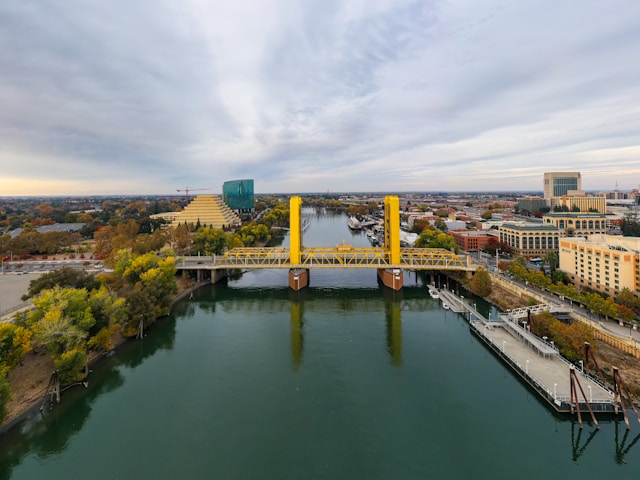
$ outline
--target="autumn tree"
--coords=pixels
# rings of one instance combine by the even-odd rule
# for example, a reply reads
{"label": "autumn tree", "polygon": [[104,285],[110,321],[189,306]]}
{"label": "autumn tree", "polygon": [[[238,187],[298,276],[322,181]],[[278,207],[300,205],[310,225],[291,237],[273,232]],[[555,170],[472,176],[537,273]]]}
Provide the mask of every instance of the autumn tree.
{"label": "autumn tree", "polygon": [[8,412],[7,410],[7,406],[12,396],[11,387],[6,377],[7,375],[7,369],[0,366],[0,423],[2,423],[6,418]]}
{"label": "autumn tree", "polygon": [[472,279],[470,283],[470,288],[473,293],[478,296],[483,297],[487,297],[491,292],[492,288],[491,279],[489,274],[487,270],[481,267],[474,274]]}
{"label": "autumn tree", "polygon": [[186,253],[188,248],[191,243],[191,239],[188,225],[184,224],[180,224],[175,227],[171,229],[169,234],[172,247],[176,250],[177,253],[182,254]]}
{"label": "autumn tree", "polygon": [[638,315],[640,312],[640,298],[632,292],[629,288],[625,287],[619,293],[616,299],[617,303],[634,310]]}
{"label": "autumn tree", "polygon": [[577,361],[581,358],[585,342],[588,342],[595,347],[593,332],[589,326],[581,322],[577,321],[570,323],[565,323],[559,320],[549,312],[542,312],[531,316],[529,324],[532,332],[541,337],[545,336],[554,342],[563,356],[573,362]]}
{"label": "autumn tree", "polygon": [[84,349],[76,347],[64,352],[53,358],[53,362],[59,377],[59,380],[62,386],[69,385],[80,381],[87,376],[87,355]]}
{"label": "autumn tree", "polygon": [[10,369],[17,365],[24,354],[31,350],[31,340],[32,332],[22,327],[9,322],[2,322],[0,325],[0,368],[4,366]]}

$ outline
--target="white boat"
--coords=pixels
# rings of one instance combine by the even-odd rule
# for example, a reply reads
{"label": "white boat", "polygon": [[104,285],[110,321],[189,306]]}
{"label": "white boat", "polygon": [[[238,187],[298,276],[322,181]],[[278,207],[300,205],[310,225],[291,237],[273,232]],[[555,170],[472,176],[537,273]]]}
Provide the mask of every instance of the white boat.
{"label": "white boat", "polygon": [[448,309],[450,308],[448,303],[444,302],[442,304],[442,308],[446,310],[450,310]]}
{"label": "white boat", "polygon": [[433,299],[437,299],[439,298],[439,294],[437,289],[434,286],[430,285],[428,287],[428,291],[431,298]]}
{"label": "white boat", "polygon": [[349,218],[347,223],[349,228],[352,230],[360,230],[363,228],[362,227],[359,221],[356,217],[353,216],[349,217]]}

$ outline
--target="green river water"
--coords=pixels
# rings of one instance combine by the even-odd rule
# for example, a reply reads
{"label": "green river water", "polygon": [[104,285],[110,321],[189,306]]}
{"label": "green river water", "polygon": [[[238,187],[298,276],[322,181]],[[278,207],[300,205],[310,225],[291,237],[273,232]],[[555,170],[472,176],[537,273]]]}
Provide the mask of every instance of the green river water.
{"label": "green river water", "polygon": [[[640,478],[640,426],[635,422],[627,433],[622,419],[602,419],[599,432],[588,421],[581,432],[574,418],[556,415],[472,334],[464,317],[443,309],[427,295],[424,278],[405,271],[405,289],[396,293],[377,285],[375,270],[311,270],[311,287],[298,293],[287,289],[287,271],[249,271],[225,284],[200,288],[192,299],[177,303],[171,315],[157,322],[142,341],[130,341],[94,367],[88,388],[79,387],[65,392],[61,403],[43,416],[35,415],[0,437],[0,479],[379,479],[466,478],[493,479]],[[345,216],[313,214],[303,242],[308,246],[332,246],[345,240],[354,245],[369,245],[364,235],[348,231]],[[490,307],[478,300],[478,307],[488,313]]]}

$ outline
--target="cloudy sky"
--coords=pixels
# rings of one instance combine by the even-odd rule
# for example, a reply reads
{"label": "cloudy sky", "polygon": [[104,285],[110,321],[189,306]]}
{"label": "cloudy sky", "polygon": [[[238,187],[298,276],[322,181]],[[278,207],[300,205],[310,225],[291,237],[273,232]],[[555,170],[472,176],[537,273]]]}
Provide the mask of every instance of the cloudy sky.
{"label": "cloudy sky", "polygon": [[179,187],[208,188],[218,194],[225,179],[254,178],[256,192],[541,190],[544,171],[581,171],[584,189],[636,189],[640,181],[640,3],[636,0],[557,0],[549,3],[536,0],[233,0],[5,0],[0,3],[0,195],[174,193]]}

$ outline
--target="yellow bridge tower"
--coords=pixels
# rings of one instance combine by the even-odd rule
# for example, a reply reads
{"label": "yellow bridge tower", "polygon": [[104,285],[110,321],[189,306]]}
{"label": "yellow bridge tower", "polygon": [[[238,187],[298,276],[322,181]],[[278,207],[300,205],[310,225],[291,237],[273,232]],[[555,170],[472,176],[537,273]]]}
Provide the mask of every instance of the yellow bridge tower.
{"label": "yellow bridge tower", "polygon": [[[401,289],[403,285],[403,274],[401,269],[400,230],[400,223],[399,200],[397,196],[386,196],[384,200],[384,243],[381,255],[385,256],[387,260],[385,268],[377,268],[378,275],[383,284],[395,290]],[[301,215],[302,199],[298,196],[292,196],[290,200],[290,239],[289,260],[290,264],[289,279],[289,285],[293,290],[298,290],[307,286],[309,282],[309,273],[308,264],[303,261],[302,228]],[[338,251],[349,252],[353,249],[349,246],[343,245],[336,247]],[[373,248],[360,250],[378,250]]]}

